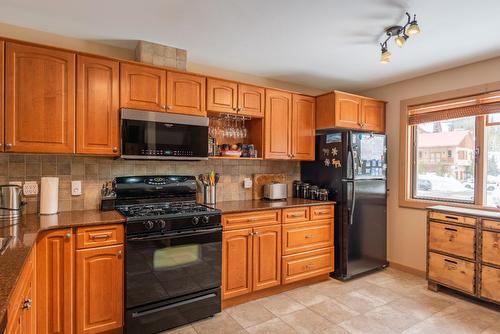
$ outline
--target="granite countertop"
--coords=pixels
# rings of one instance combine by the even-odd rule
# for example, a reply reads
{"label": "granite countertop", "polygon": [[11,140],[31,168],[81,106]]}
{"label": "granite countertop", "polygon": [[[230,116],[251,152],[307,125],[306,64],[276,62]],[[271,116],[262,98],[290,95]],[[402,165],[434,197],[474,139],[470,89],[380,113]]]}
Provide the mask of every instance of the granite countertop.
{"label": "granite countertop", "polygon": [[91,210],[87,211],[77,211],[60,213],[56,215],[44,216],[33,214],[26,215],[20,218],[16,224],[7,223],[0,221],[0,238],[9,238],[10,240],[7,245],[0,254],[0,334],[5,330],[6,320],[6,310],[11,293],[16,284],[26,259],[35,243],[38,233],[46,230],[72,227],[104,224],[121,223],[125,221],[124,217],[116,211],[103,212],[96,210]]}
{"label": "granite countertop", "polygon": [[332,204],[336,203],[332,201],[319,201],[306,199],[296,198],[288,198],[285,200],[264,200],[266,199],[258,200],[245,200],[225,201],[218,203],[212,206],[220,210],[221,210],[222,214],[237,213],[237,212],[254,211],[266,210],[275,209],[281,209],[293,207],[310,206],[325,205]]}
{"label": "granite countertop", "polygon": [[477,216],[485,218],[496,219],[500,219],[500,210],[494,211],[487,210],[473,209],[457,207],[441,205],[433,206],[426,208],[429,210],[439,211],[450,212],[458,214],[473,216]]}

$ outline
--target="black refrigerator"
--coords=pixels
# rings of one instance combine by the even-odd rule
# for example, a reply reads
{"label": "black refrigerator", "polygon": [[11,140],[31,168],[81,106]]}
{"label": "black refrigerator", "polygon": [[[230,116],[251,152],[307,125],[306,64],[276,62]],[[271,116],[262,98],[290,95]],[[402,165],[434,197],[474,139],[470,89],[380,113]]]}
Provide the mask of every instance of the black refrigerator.
{"label": "black refrigerator", "polygon": [[329,190],[329,199],[336,201],[334,234],[335,246],[335,268],[331,276],[342,280],[346,280],[387,266],[386,249],[386,209],[387,192],[386,177],[387,163],[386,136],[384,135],[346,130],[319,134],[316,137],[316,160],[309,162],[301,162],[301,181],[316,185]]}

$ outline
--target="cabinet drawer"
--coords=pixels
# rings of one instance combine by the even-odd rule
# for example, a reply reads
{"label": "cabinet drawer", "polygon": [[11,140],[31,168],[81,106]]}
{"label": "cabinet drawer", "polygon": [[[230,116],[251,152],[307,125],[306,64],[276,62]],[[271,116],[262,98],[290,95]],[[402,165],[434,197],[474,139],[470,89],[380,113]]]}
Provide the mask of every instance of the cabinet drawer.
{"label": "cabinet drawer", "polygon": [[295,208],[283,209],[283,223],[292,223],[301,222],[309,220],[309,207],[303,207],[299,208]]}
{"label": "cabinet drawer", "polygon": [[76,242],[77,249],[81,249],[88,248],[105,246],[117,244],[120,244],[124,242],[124,232],[122,224],[118,224],[114,225],[106,225],[86,227],[81,227],[77,229],[77,244]]}
{"label": "cabinet drawer", "polygon": [[481,273],[481,289],[480,296],[486,298],[496,301],[496,302],[500,302],[500,270],[498,269],[486,266],[483,266]]}
{"label": "cabinet drawer", "polygon": [[225,230],[234,229],[249,227],[268,225],[279,223],[281,222],[281,210],[265,210],[267,211],[249,212],[239,213],[235,214],[223,215],[222,219],[223,226]]}
{"label": "cabinet drawer", "polygon": [[329,218],[333,218],[334,216],[334,206],[332,205],[323,205],[319,206],[312,206],[310,209],[310,220],[316,220]]}
{"label": "cabinet drawer", "polygon": [[333,246],[333,221],[330,219],[327,220],[283,225],[282,242],[283,255],[287,255],[327,247]]}
{"label": "cabinet drawer", "polygon": [[500,223],[499,221],[487,220],[482,220],[483,226],[483,228],[490,229],[499,230],[500,232]]}
{"label": "cabinet drawer", "polygon": [[482,238],[482,261],[485,262],[494,264],[500,266],[500,232],[495,232],[483,231]]}
{"label": "cabinet drawer", "polygon": [[463,224],[470,225],[476,225],[476,218],[468,217],[457,215],[445,213],[437,212],[433,212],[431,211],[429,215],[430,219],[434,219],[444,221]]}
{"label": "cabinet drawer", "polygon": [[333,247],[323,249],[292,255],[284,256],[282,259],[282,284],[288,284],[293,282],[328,273],[333,271],[334,267],[334,254]]}
{"label": "cabinet drawer", "polygon": [[474,259],[475,233],[475,229],[446,224],[431,222],[429,225],[429,249],[436,250],[467,258]]}
{"label": "cabinet drawer", "polygon": [[462,260],[456,258],[445,256],[431,252],[429,252],[428,267],[428,278],[448,286],[456,288],[469,293],[474,293],[474,278],[475,264],[471,262]]}

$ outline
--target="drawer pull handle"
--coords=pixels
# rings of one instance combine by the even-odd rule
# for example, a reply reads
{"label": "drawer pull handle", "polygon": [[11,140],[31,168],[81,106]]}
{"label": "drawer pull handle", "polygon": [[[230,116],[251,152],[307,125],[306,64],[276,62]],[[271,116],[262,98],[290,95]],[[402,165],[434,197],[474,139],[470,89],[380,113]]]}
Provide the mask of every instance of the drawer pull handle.
{"label": "drawer pull handle", "polygon": [[446,259],[444,259],[446,266],[448,270],[457,270],[457,266],[459,264],[455,261],[450,260]]}
{"label": "drawer pull handle", "polygon": [[249,218],[248,217],[247,222],[254,222],[258,220],[258,218]]}
{"label": "drawer pull handle", "polygon": [[90,239],[94,240],[107,239],[111,237],[111,234],[107,233],[108,234],[91,235],[90,234]]}
{"label": "drawer pull handle", "polygon": [[457,229],[445,227],[444,229],[448,231],[454,232],[458,232],[458,230]]}
{"label": "drawer pull handle", "polygon": [[321,215],[327,214],[330,212],[328,211],[322,210],[324,211],[315,211],[316,214]]}
{"label": "drawer pull handle", "polygon": [[459,218],[455,216],[450,216],[446,215],[445,218],[448,219],[455,220],[459,220]]}
{"label": "drawer pull handle", "polygon": [[290,214],[287,216],[294,218],[302,217],[303,215],[300,213],[296,213],[294,214]]}
{"label": "drawer pull handle", "polygon": [[23,310],[30,309],[31,309],[32,305],[32,299],[30,298],[26,299],[22,304],[22,308]]}
{"label": "drawer pull handle", "polygon": [[313,264],[306,264],[305,267],[306,270],[312,269],[314,266]]}
{"label": "drawer pull handle", "polygon": [[315,236],[313,235],[305,235],[305,238],[308,239],[312,238]]}
{"label": "drawer pull handle", "polygon": [[444,259],[445,262],[457,265],[458,263],[458,262],[447,259]]}

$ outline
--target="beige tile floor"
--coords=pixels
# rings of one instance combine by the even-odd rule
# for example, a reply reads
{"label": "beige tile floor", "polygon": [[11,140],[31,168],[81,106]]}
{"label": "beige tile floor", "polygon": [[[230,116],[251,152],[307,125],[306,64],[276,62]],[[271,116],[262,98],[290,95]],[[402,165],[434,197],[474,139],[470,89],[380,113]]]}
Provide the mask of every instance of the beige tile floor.
{"label": "beige tile floor", "polygon": [[226,309],[215,317],[200,321],[165,333],[172,334],[260,334],[319,333],[324,334],[359,333],[376,333],[387,334],[396,333],[463,334],[476,333],[487,334],[500,333],[500,308],[484,303],[477,302],[448,290],[437,293],[427,290],[426,281],[422,278],[390,268],[383,271],[344,283],[332,279],[327,281],[289,291]]}

